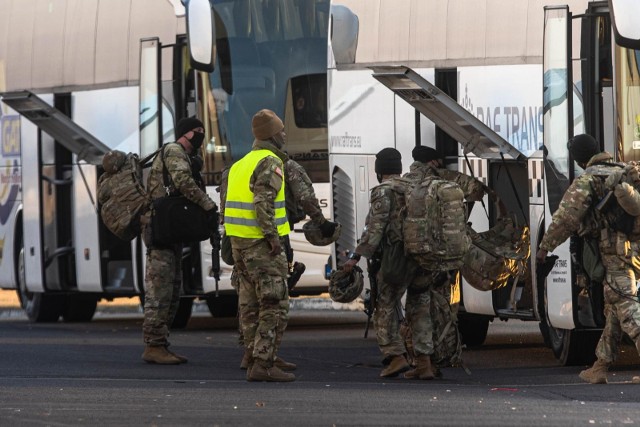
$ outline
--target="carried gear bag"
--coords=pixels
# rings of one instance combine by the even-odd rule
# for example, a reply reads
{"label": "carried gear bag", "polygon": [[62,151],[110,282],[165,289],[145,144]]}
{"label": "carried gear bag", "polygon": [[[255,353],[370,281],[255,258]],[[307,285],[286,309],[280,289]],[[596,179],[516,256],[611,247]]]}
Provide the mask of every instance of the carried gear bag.
{"label": "carried gear bag", "polygon": [[124,152],[116,150],[112,150],[103,156],[103,167],[105,171],[98,181],[98,196],[100,217],[107,228],[115,235],[122,240],[129,241],[141,233],[141,218],[150,208],[151,200],[142,181],[142,169],[149,165],[159,150],[140,160],[137,154]]}
{"label": "carried gear bag", "polygon": [[406,196],[406,210],[403,225],[404,246],[407,254],[412,255],[421,267],[428,270],[435,271],[455,270],[462,266],[464,256],[470,248],[470,238],[467,233],[466,220],[466,212],[464,202],[464,193],[457,183],[441,179],[436,176],[428,176],[421,182],[412,187]]}

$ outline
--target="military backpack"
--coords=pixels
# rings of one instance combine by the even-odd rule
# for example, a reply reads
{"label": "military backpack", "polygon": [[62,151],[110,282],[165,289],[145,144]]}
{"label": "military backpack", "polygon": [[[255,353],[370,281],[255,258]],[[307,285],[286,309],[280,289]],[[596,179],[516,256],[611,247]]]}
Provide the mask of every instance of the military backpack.
{"label": "military backpack", "polygon": [[105,154],[103,158],[103,167],[105,171],[101,176],[98,183],[98,197],[100,217],[107,228],[115,235],[122,240],[129,241],[141,233],[141,217],[150,209],[151,199],[142,181],[142,169],[151,162],[159,150],[141,160],[137,154],[114,150]]}
{"label": "military backpack", "polygon": [[467,233],[466,220],[466,212],[464,202],[464,193],[457,183],[442,179],[436,176],[428,176],[421,182],[414,185],[406,195],[406,204],[403,223],[403,235],[405,251],[414,258],[422,268],[433,271],[437,270],[444,271],[459,269],[462,265],[464,256],[470,248],[470,238]]}

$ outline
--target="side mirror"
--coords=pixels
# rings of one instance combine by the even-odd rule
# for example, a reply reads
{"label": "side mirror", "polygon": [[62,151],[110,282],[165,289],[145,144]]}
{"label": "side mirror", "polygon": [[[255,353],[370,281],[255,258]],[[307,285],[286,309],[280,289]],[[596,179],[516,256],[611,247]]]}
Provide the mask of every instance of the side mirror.
{"label": "side mirror", "polygon": [[623,47],[633,49],[640,49],[640,25],[638,25],[638,17],[640,17],[640,3],[636,0],[609,0],[609,9],[616,43]]}
{"label": "side mirror", "polygon": [[202,71],[211,72],[214,70],[214,47],[215,24],[212,5],[209,0],[189,0],[186,4],[186,15],[188,42],[188,46],[190,54],[190,61],[192,68]]}
{"label": "side mirror", "polygon": [[345,6],[335,5],[331,5],[330,29],[331,33],[330,37],[333,56],[336,64],[351,64],[355,63],[359,29],[359,23],[358,16]]}

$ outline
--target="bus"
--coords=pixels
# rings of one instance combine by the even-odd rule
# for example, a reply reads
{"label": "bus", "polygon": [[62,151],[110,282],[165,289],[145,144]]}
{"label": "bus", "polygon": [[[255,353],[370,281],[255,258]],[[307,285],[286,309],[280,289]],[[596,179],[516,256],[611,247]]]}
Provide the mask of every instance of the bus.
{"label": "bus", "polygon": [[[99,220],[96,192],[103,154],[112,148],[145,156],[163,144],[174,140],[174,124],[181,118],[196,115],[205,123],[206,138],[202,148],[203,174],[208,193],[217,201],[221,172],[252,149],[251,118],[261,108],[273,109],[283,120],[288,138],[287,153],[307,170],[326,216],[330,215],[326,97],[327,41],[330,7],[329,0],[124,0],[116,3],[87,0],[34,1],[7,0],[0,3],[0,24],[4,35],[0,40],[1,153],[0,182],[0,288],[16,290],[25,311],[31,321],[88,321],[93,317],[98,300],[125,297],[144,297],[144,246],[139,238],[130,243],[117,239]],[[184,248],[182,296],[174,327],[187,325],[195,298],[205,301],[213,316],[233,316],[237,311],[237,295],[230,282],[231,267],[222,262],[219,282],[212,273],[213,256],[211,244],[206,241]],[[308,267],[291,295],[315,295],[327,290],[325,267],[331,249],[307,244],[299,224],[290,236],[296,259]]]}
{"label": "bus", "polygon": [[[585,132],[597,138],[605,149],[622,161],[635,160],[640,143],[640,110],[638,31],[631,18],[640,16],[640,4],[629,1],[572,1],[570,5],[552,6],[556,2],[476,2],[471,0],[433,2],[380,0],[374,4],[353,0],[333,0],[331,54],[329,61],[329,143],[333,217],[343,225],[342,234],[333,249],[334,269],[356,247],[368,210],[369,191],[377,184],[374,168],[375,154],[384,147],[394,147],[401,152],[405,173],[412,161],[411,150],[419,144],[435,148],[445,159],[446,167],[472,175],[496,191],[514,217],[530,230],[530,254],[535,254],[550,219],[571,180],[582,171],[570,159],[565,143],[574,135]],[[466,345],[482,345],[491,321],[515,319],[538,322],[543,339],[563,365],[591,363],[604,321],[602,296],[587,281],[578,263],[582,241],[574,237],[553,252],[559,257],[547,277],[537,277],[536,264],[528,258],[525,277],[492,290],[478,290],[464,280],[452,294],[459,305],[459,329]],[[497,211],[485,202],[474,206],[468,218],[474,230],[482,233],[496,224]]]}

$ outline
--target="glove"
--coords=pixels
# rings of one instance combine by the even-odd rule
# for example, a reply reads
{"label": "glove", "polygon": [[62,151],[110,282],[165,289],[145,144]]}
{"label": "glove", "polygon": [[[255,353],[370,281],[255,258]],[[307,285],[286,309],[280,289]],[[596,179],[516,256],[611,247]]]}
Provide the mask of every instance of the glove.
{"label": "glove", "polygon": [[219,215],[217,206],[214,206],[213,208],[208,211],[207,212],[209,229],[213,231],[218,230],[220,222],[219,221]]}
{"label": "glove", "polygon": [[268,239],[268,244],[270,245],[271,249],[272,250],[268,253],[272,256],[276,256],[282,252],[282,248],[279,237],[276,237]]}
{"label": "glove", "polygon": [[335,231],[337,227],[337,223],[330,221],[326,220],[328,221],[323,222],[319,227],[322,237],[327,238],[331,237]]}

